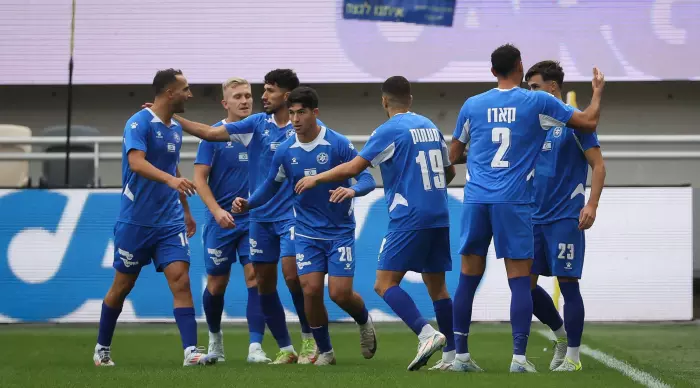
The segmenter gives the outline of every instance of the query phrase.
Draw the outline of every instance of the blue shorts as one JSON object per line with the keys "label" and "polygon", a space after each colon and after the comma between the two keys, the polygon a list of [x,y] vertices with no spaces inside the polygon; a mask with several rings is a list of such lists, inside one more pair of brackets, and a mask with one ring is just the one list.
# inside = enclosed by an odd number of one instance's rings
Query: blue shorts
{"label": "blue shorts", "polygon": [[188,240],[186,236],[186,228],[184,224],[158,227],[151,227],[135,225],[121,222],[116,222],[114,229],[114,259],[113,266],[118,272],[130,274],[139,273],[142,267],[149,264],[152,260],[158,272],[162,272],[167,265],[176,261],[190,262],[190,252]]}
{"label": "blue shorts", "polygon": [[250,262],[249,259],[250,250],[249,243],[248,222],[237,223],[235,228],[231,229],[226,229],[222,228],[217,224],[206,224],[202,229],[203,255],[207,274],[215,276],[227,275],[230,271],[231,265],[237,261],[237,254],[241,265],[244,266]]}
{"label": "blue shorts", "polygon": [[534,254],[534,239],[532,221],[533,207],[529,204],[494,204],[464,203],[461,224],[462,228],[460,246],[460,254],[465,255],[471,254],[486,257],[492,238],[494,242],[496,255],[498,258],[519,259],[532,259]]}
{"label": "blue shorts", "polygon": [[377,269],[381,270],[402,272],[409,271],[420,273],[436,273],[452,271],[452,263],[448,227],[417,230],[388,232],[381,244]]}
{"label": "blue shorts", "polygon": [[292,233],[293,235],[294,219],[272,222],[259,222],[251,220],[249,229],[250,239],[250,262],[273,263],[277,263],[281,257],[295,257],[295,251]]}
{"label": "blue shorts", "polygon": [[585,252],[585,232],[578,229],[579,221],[575,219],[563,219],[547,224],[534,224],[534,233],[535,249],[534,260],[531,273],[539,275],[581,278]]}
{"label": "blue shorts", "polygon": [[294,241],[296,252],[296,260],[299,276],[315,272],[327,273],[329,276],[340,277],[353,277],[355,269],[354,251],[355,241],[354,236],[351,236],[334,240],[325,240],[313,239],[296,235]]}

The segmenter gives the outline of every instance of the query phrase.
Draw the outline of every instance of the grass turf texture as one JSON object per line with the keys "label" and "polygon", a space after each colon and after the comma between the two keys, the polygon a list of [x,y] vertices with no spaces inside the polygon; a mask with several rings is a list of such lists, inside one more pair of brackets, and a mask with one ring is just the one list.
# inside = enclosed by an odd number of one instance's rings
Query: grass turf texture
{"label": "grass turf texture", "polygon": [[[210,367],[182,367],[183,353],[175,324],[118,325],[113,344],[114,368],[98,368],[93,365],[92,357],[97,331],[95,325],[8,325],[0,327],[0,342],[5,347],[3,361],[0,365],[0,387],[180,387],[264,387],[268,386],[291,387],[367,387],[372,386],[387,387],[452,386],[488,387],[523,386],[546,387],[640,386],[629,378],[582,354],[584,370],[578,373],[556,374],[548,371],[552,347],[550,342],[537,332],[545,327],[534,323],[527,356],[538,368],[539,374],[515,375],[508,373],[512,348],[509,324],[474,324],[469,350],[486,373],[476,374],[427,371],[438,359],[439,353],[433,356],[429,364],[418,372],[407,372],[406,367],[415,355],[417,339],[403,324],[377,324],[378,351],[373,360],[364,360],[360,353],[358,329],[353,324],[331,324],[331,333],[338,365],[320,368],[312,365],[250,365],[245,362],[248,344],[247,328],[242,325],[224,326],[227,361]],[[583,344],[606,353],[650,374],[671,386],[700,387],[700,324],[587,324]],[[266,332],[264,348],[271,358],[276,350],[273,338]],[[289,324],[296,348],[301,344],[297,325]],[[200,344],[207,345],[206,325],[200,324]]]}

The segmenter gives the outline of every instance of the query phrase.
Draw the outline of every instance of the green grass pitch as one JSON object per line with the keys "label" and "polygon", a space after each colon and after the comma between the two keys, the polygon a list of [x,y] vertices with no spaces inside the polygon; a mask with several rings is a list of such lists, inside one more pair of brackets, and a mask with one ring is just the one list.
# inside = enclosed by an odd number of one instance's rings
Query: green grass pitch
{"label": "green grass pitch", "polygon": [[[119,324],[113,342],[114,368],[97,368],[91,363],[97,330],[96,325],[0,325],[0,341],[4,349],[0,364],[0,387],[98,387],[102,388],[119,387],[334,387],[538,387],[631,387],[640,385],[625,375],[587,356],[582,356],[583,372],[568,374],[557,374],[547,371],[551,356],[551,343],[537,332],[545,327],[534,323],[527,356],[537,367],[540,374],[514,375],[508,373],[512,347],[509,324],[473,324],[470,339],[470,351],[485,373],[473,374],[427,371],[438,359],[437,353],[426,367],[416,372],[407,372],[406,367],[415,354],[417,339],[403,324],[377,324],[378,352],[372,360],[365,360],[360,353],[358,330],[351,324],[331,324],[331,333],[338,365],[321,368],[310,365],[250,365],[245,362],[247,351],[247,328],[242,325],[224,326],[227,361],[210,367],[182,367],[183,353],[175,324]],[[653,376],[667,385],[682,387],[700,387],[700,325],[694,322],[685,324],[587,324],[584,336],[584,343]],[[266,332],[264,347],[270,357],[276,351],[273,338]],[[298,326],[290,323],[290,329],[297,349],[300,341]],[[207,344],[206,326],[200,323],[200,344]]]}

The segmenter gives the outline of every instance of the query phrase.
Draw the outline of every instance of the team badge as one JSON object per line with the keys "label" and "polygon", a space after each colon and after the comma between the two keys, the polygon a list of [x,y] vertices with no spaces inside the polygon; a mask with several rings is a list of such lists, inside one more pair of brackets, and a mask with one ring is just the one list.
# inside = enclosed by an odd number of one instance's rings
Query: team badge
{"label": "team badge", "polygon": [[180,137],[178,133],[174,133],[173,136],[174,141],[177,143],[181,142],[180,141]]}
{"label": "team badge", "polygon": [[322,152],[318,154],[316,158],[318,163],[320,164],[324,164],[328,162],[328,156],[326,153]]}
{"label": "team badge", "polygon": [[292,137],[295,133],[294,129],[289,129],[286,133],[286,137],[288,138]]}
{"label": "team badge", "polygon": [[553,132],[554,137],[560,137],[562,133],[562,127],[558,127],[554,128],[554,134]]}

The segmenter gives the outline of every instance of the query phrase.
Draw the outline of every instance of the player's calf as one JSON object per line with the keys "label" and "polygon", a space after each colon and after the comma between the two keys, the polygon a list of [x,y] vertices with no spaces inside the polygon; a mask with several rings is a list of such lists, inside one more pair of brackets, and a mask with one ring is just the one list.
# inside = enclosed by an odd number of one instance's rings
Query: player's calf
{"label": "player's calf", "polygon": [[124,301],[134,286],[139,273],[127,274],[116,271],[113,283],[104,299],[102,306],[97,342],[94,353],[93,360],[96,366],[115,366],[111,356],[111,344],[117,321],[122,309]]}
{"label": "player's calf", "polygon": [[580,370],[580,360],[579,349],[583,331],[585,316],[585,309],[579,286],[578,279],[565,277],[559,277],[560,290],[564,299],[564,324],[566,328],[568,347],[566,353],[566,360],[570,360],[572,365],[577,366],[576,370]]}
{"label": "player's calf", "polygon": [[318,358],[319,354],[329,353],[333,350],[329,334],[327,313],[323,299],[325,287],[324,284],[325,273],[321,272],[311,272],[300,275],[301,286],[303,290],[305,315],[310,327],[314,341],[313,346],[303,346],[299,356],[299,364],[314,364]]}
{"label": "player's calf", "polygon": [[329,276],[329,293],[331,300],[349,314],[355,321],[358,325],[360,332],[360,346],[362,355],[366,359],[371,359],[375,355],[377,348],[376,332],[372,321],[367,309],[364,301],[360,295],[353,290],[353,277],[349,276]]}
{"label": "player's calf", "polygon": [[208,354],[213,357],[216,357],[219,362],[225,361],[225,354],[223,340],[223,334],[221,331],[221,321],[224,305],[224,295],[229,279],[229,273],[221,275],[208,275],[207,284],[202,297],[204,310],[209,331],[209,337]]}
{"label": "player's calf", "polygon": [[446,343],[442,353],[442,358],[429,370],[447,370],[451,367],[455,357],[455,348],[453,324],[453,303],[447,290],[444,271],[434,273],[423,273],[422,277],[433,303],[435,313],[439,331],[446,336]]}

